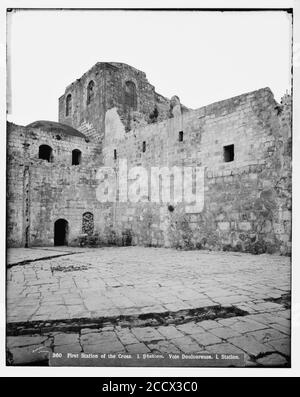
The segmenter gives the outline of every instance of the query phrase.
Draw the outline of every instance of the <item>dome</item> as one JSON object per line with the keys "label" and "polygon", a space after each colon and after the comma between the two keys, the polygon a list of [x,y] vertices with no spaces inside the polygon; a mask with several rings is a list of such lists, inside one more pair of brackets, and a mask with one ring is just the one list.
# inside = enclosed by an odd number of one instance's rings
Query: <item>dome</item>
{"label": "dome", "polygon": [[86,138],[86,136],[82,133],[72,127],[68,125],[56,122],[43,120],[39,120],[34,122],[27,125],[26,128],[37,128],[47,132],[54,133],[62,133],[67,135],[80,137],[82,138]]}

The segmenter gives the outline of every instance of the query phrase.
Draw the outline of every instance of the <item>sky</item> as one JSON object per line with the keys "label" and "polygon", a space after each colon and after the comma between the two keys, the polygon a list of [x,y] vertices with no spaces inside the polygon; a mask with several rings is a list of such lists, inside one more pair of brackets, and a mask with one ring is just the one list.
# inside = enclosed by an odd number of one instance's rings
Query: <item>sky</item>
{"label": "sky", "polygon": [[169,98],[175,95],[179,96],[181,103],[193,109],[264,87],[270,87],[277,101],[290,89],[291,71],[291,16],[284,12],[203,12],[191,11],[187,12],[117,11],[96,11],[22,10],[8,14],[8,73],[10,98],[8,120],[21,125],[26,125],[36,120],[49,120],[58,121],[58,98],[64,93],[65,87],[78,78],[97,62],[124,62],[145,72],[150,83],[154,85],[157,92]]}

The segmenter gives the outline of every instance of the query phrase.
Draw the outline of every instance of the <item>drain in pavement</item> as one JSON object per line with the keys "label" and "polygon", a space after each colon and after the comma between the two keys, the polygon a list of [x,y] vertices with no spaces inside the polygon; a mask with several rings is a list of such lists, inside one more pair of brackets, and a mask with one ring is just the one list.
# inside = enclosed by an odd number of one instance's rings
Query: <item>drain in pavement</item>
{"label": "drain in pavement", "polygon": [[195,309],[181,310],[174,312],[167,311],[162,313],[153,313],[141,314],[136,316],[128,315],[124,315],[111,317],[87,318],[70,319],[66,320],[38,321],[11,323],[7,323],[7,336],[38,334],[43,334],[49,332],[79,332],[84,328],[101,328],[109,326],[125,328],[136,327],[158,326],[165,325],[178,325],[190,322],[200,322],[206,320],[213,320],[232,317],[249,315],[249,313],[234,306],[230,306],[226,307],[218,305],[217,306],[203,307]]}
{"label": "drain in pavement", "polygon": [[63,266],[57,265],[59,266],[51,266],[51,270],[52,274],[55,272],[67,272],[78,271],[87,270],[88,268],[88,266],[84,265],[77,265],[79,266],[73,265],[67,266]]}

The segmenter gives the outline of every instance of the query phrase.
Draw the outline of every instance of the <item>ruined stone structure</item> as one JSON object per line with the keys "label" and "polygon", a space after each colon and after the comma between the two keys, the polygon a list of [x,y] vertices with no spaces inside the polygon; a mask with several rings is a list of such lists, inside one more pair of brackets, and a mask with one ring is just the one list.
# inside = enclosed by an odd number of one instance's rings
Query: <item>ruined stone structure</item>
{"label": "ruined stone structure", "polygon": [[[255,253],[274,253],[289,254],[291,249],[291,97],[285,94],[280,105],[276,102],[270,89],[265,88],[193,110],[181,105],[178,96],[168,99],[156,93],[143,72],[122,63],[98,63],[79,79],[67,87],[64,94],[59,99],[59,122],[39,121],[25,126],[8,125],[7,176],[8,199],[7,214],[7,246],[78,245],[85,242],[91,245],[109,244],[159,246],[195,249],[233,250]],[[170,199],[167,203],[160,200],[152,201],[150,192],[139,202],[121,201],[101,203],[97,198],[99,182],[98,169],[103,166],[112,168],[118,182],[120,161],[126,159],[128,170],[134,167],[143,167],[150,172],[151,167],[168,167],[202,167],[204,186],[204,208]],[[169,181],[172,187],[172,174]],[[117,191],[120,196],[120,185]]]}
{"label": "ruined stone structure", "polygon": [[150,122],[160,121],[167,117],[170,107],[170,101],[162,96],[156,93],[154,87],[147,81],[145,73],[125,64],[117,63],[98,63],[79,79],[74,82],[67,87],[64,94],[59,99],[59,122],[69,125],[77,129],[90,138],[101,143],[105,135],[105,121],[106,111],[112,108],[116,107],[126,131],[134,129],[136,125],[145,125]]}

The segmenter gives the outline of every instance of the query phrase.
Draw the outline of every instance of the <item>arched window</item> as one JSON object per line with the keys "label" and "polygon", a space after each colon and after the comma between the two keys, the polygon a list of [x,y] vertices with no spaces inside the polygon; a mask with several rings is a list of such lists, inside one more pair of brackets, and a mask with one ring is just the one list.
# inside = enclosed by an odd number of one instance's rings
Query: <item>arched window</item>
{"label": "arched window", "polygon": [[94,217],[92,213],[90,212],[85,212],[82,217],[82,233],[89,235],[92,235],[94,232]]}
{"label": "arched window", "polygon": [[72,98],[71,94],[68,94],[66,98],[66,116],[70,116],[71,115],[72,107]]}
{"label": "arched window", "polygon": [[90,81],[87,87],[87,104],[90,104],[94,98],[94,88],[95,84],[94,81]]}
{"label": "arched window", "polygon": [[137,108],[137,97],[136,88],[135,84],[131,81],[127,81],[125,84],[125,105],[130,108],[134,110]]}
{"label": "arched window", "polygon": [[40,145],[39,148],[39,159],[47,160],[49,162],[53,162],[53,155],[52,148],[50,146],[46,145]]}
{"label": "arched window", "polygon": [[72,152],[72,165],[79,165],[81,162],[81,151],[77,149],[74,149]]}

